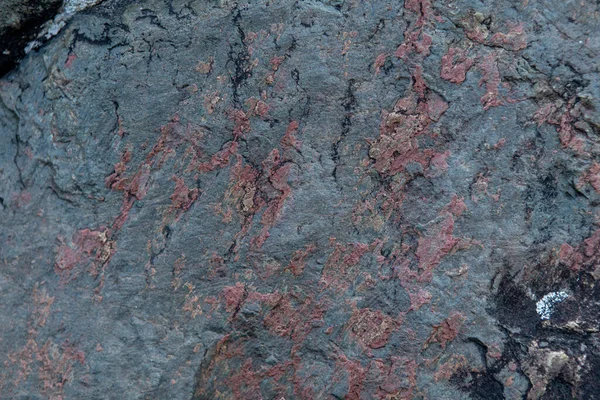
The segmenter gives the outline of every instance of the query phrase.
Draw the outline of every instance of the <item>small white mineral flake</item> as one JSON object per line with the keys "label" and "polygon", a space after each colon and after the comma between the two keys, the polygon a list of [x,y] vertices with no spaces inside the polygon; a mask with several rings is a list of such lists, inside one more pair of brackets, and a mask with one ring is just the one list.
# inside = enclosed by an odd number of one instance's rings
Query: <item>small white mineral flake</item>
{"label": "small white mineral flake", "polygon": [[563,291],[558,292],[551,292],[547,294],[540,300],[536,304],[536,308],[537,312],[542,320],[549,320],[554,308],[554,306],[559,303],[566,299],[569,295]]}

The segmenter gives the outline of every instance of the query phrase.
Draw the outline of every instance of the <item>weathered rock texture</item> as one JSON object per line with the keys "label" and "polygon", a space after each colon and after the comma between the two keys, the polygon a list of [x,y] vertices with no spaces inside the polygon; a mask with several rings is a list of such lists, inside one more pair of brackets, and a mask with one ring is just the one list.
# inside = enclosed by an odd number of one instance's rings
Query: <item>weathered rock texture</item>
{"label": "weathered rock texture", "polygon": [[44,23],[53,18],[63,4],[63,0],[3,0],[0,4],[0,77],[9,71],[15,66],[19,59],[23,57],[25,48],[28,43],[36,38]]}
{"label": "weathered rock texture", "polygon": [[574,2],[554,0],[257,1],[109,0],[73,18],[61,33],[0,81],[0,392],[3,399],[587,399],[600,398],[600,285],[600,154],[599,3],[589,0]]}

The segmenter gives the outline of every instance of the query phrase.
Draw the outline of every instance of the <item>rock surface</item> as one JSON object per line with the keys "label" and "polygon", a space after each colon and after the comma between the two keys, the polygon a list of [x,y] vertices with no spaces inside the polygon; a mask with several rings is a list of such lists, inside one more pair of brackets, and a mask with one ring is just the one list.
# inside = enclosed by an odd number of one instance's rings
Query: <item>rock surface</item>
{"label": "rock surface", "polygon": [[600,285],[600,101],[600,7],[595,1],[522,0],[290,1],[108,0],[75,16],[55,38],[29,55],[0,84],[0,398],[17,399],[595,399],[600,391]]}
{"label": "rock surface", "polygon": [[2,0],[0,7],[0,77],[14,68],[19,59],[23,57],[25,53],[24,50],[27,44],[36,38],[37,34],[41,31],[43,24],[54,17],[64,2],[61,0]]}

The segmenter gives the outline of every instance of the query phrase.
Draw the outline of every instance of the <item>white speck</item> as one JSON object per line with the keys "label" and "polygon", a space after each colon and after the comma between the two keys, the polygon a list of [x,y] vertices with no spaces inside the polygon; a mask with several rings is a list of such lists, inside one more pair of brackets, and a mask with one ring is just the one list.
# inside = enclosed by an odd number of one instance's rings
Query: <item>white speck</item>
{"label": "white speck", "polygon": [[555,305],[561,302],[570,296],[565,292],[561,291],[559,292],[551,292],[547,294],[540,300],[536,304],[536,308],[537,312],[542,320],[548,320],[554,310]]}

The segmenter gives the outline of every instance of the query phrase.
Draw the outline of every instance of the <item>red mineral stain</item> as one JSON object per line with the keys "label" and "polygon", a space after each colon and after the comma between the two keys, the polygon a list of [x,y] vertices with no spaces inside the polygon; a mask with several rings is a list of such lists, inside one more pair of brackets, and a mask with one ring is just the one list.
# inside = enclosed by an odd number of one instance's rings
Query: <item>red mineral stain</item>
{"label": "red mineral stain", "polygon": [[598,193],[600,193],[600,166],[597,162],[593,162],[592,166],[580,177],[578,182],[578,186],[581,187],[586,183],[589,183],[594,190]]}
{"label": "red mineral stain", "polygon": [[457,48],[450,47],[447,54],[442,57],[440,77],[452,83],[462,83],[466,78],[466,74],[472,66],[474,61],[466,56],[467,52],[468,51]]}
{"label": "red mineral stain", "polygon": [[416,311],[420,309],[423,305],[427,304],[431,301],[432,297],[431,293],[419,287],[415,287],[417,288],[406,290],[409,295],[411,305],[408,311]]}
{"label": "red mineral stain", "polygon": [[448,170],[448,166],[447,159],[450,155],[450,151],[448,150],[443,153],[439,153],[432,157],[430,164],[430,166],[431,166],[440,171],[444,171],[444,172]]}
{"label": "red mineral stain", "polygon": [[483,59],[480,65],[483,76],[479,83],[480,86],[485,84],[486,93],[481,98],[481,103],[485,111],[492,107],[502,106],[503,102],[499,98],[499,87],[501,80],[497,64],[495,53],[488,53]]}
{"label": "red mineral stain", "polygon": [[428,168],[431,160],[436,154],[433,149],[420,150],[418,140],[419,136],[429,133],[429,125],[440,118],[448,106],[439,95],[429,91],[421,75],[421,67],[417,66],[414,71],[414,82],[408,95],[398,101],[391,112],[383,110],[379,138],[371,143],[369,154],[370,158],[374,160],[374,168],[382,174],[393,175],[403,171],[409,163],[420,163],[424,169]]}
{"label": "red mineral stain", "polygon": [[[264,319],[263,322],[272,334],[279,336],[291,338],[296,344],[302,343],[314,328],[323,324],[323,317],[327,309],[326,302],[316,302],[310,297],[306,296],[302,298],[292,294],[287,294],[279,297],[279,299]],[[292,302],[296,303],[295,307]]]}
{"label": "red mineral stain", "polygon": [[346,371],[348,383],[348,391],[345,397],[346,400],[360,400],[362,391],[363,391],[364,382],[367,372],[367,368],[363,367],[360,361],[356,360],[350,360],[347,356],[340,352],[337,356],[337,362],[340,368]]}
{"label": "red mineral stain", "polygon": [[591,236],[587,238],[581,243],[574,247],[566,243],[561,246],[558,255],[558,261],[569,268],[573,271],[585,270],[591,272],[595,277],[600,273],[600,269],[598,266],[598,262],[600,259],[600,228],[599,230],[594,231]]}
{"label": "red mineral stain", "polygon": [[40,384],[39,389],[46,398],[53,399],[62,399],[65,387],[72,381],[77,363],[84,366],[86,362],[84,353],[68,341],[58,344],[48,339],[42,347],[38,343],[39,339],[38,330],[46,324],[54,298],[47,295],[46,290],[36,283],[33,289],[33,310],[27,324],[27,335],[25,345],[17,351],[8,353],[4,363],[7,368],[10,364],[19,366],[13,381],[15,387],[29,379],[30,375],[34,376],[36,381]]}
{"label": "red mineral stain", "polygon": [[[69,280],[74,269],[78,266],[85,264],[90,266],[90,272],[94,277],[98,275],[97,266],[104,266],[110,259],[114,253],[115,249],[115,243],[108,238],[109,231],[105,228],[101,228],[97,231],[86,229],[80,230],[74,234],[70,244],[64,243],[58,248],[54,268],[55,272],[65,280]],[[80,273],[77,270],[75,274]]]}
{"label": "red mineral stain", "polygon": [[447,217],[430,228],[427,232],[426,236],[419,238],[417,250],[415,254],[419,261],[419,267],[422,271],[421,280],[430,281],[432,276],[432,272],[439,264],[444,256],[451,252],[455,246],[459,243],[460,239],[454,237],[452,234],[454,227],[454,219],[450,216]]}
{"label": "red mineral stain", "polygon": [[290,262],[284,270],[289,270],[295,276],[299,276],[303,273],[305,266],[305,260],[307,256],[316,250],[316,246],[313,244],[308,244],[305,248],[300,250],[296,250],[292,255]]}
{"label": "red mineral stain", "polygon": [[72,67],[73,62],[77,59],[77,56],[75,54],[71,53],[67,58],[66,63],[65,61],[64,67],[68,69]]}
{"label": "red mineral stain", "polygon": [[450,203],[444,208],[444,211],[450,212],[452,214],[457,217],[461,215],[467,208],[465,203],[464,202],[464,198],[460,197],[455,194],[452,198]]}
{"label": "red mineral stain", "polygon": [[274,189],[279,193],[267,202],[267,206],[261,218],[261,223],[263,226],[259,235],[252,240],[253,245],[257,248],[261,248],[265,241],[270,236],[269,231],[275,224],[279,218],[283,209],[285,203],[291,193],[291,188],[288,183],[288,176],[291,168],[291,164],[282,163],[278,149],[273,149],[265,161],[263,161],[263,171],[265,171],[269,181]]}
{"label": "red mineral stain", "polygon": [[209,74],[212,70],[214,62],[214,58],[212,57],[211,56],[207,62],[201,61],[199,61],[195,68],[196,72],[200,73],[201,74]]}
{"label": "red mineral stain", "polygon": [[204,107],[208,113],[209,114],[213,114],[215,110],[218,103],[223,100],[223,98],[219,96],[218,92],[215,92],[210,94],[204,95]]}
{"label": "red mineral stain", "polygon": [[327,260],[321,276],[320,283],[326,288],[330,287],[337,291],[346,291],[355,280],[360,270],[355,267],[359,264],[361,257],[369,251],[369,245],[360,243],[345,245],[336,242],[334,251],[330,255]]}
{"label": "red mineral stain", "polygon": [[199,164],[198,169],[199,172],[208,172],[225,167],[229,164],[231,156],[236,155],[239,145],[236,141],[225,144],[223,149],[212,155],[210,161]]}
{"label": "red mineral stain", "polygon": [[397,321],[378,310],[365,308],[354,311],[348,323],[348,330],[357,341],[366,348],[375,349],[383,347],[387,344],[389,338],[398,325]]}
{"label": "red mineral stain", "polygon": [[502,148],[506,143],[506,138],[502,138],[493,146],[492,147],[493,150],[498,150]]}
{"label": "red mineral stain", "polygon": [[284,149],[293,148],[299,150],[301,143],[296,137],[295,135],[299,127],[298,121],[291,121],[288,126],[286,130],[285,134],[281,140],[281,144]]}
{"label": "red mineral stain", "polygon": [[422,29],[417,29],[413,31],[409,31],[405,32],[405,39],[403,43],[398,47],[394,53],[394,56],[401,58],[405,58],[414,52],[421,54],[424,58],[430,54],[430,49],[432,42],[432,37],[424,33],[423,33]]}
{"label": "red mineral stain", "polygon": [[570,149],[580,155],[588,155],[585,142],[581,135],[577,134],[573,126],[575,116],[578,116],[580,111],[576,105],[575,107],[573,98],[564,106],[562,111],[559,109],[561,104],[548,103],[541,106],[533,116],[539,127],[542,123],[547,123],[556,127],[561,145],[565,148]]}
{"label": "red mineral stain", "polygon": [[30,195],[32,194],[27,191],[21,191],[21,192],[13,194],[12,199],[14,203],[14,204],[17,208],[21,208],[27,205],[31,202],[32,196]]}
{"label": "red mineral stain", "polygon": [[270,61],[271,67],[273,71],[277,71],[281,65],[284,61],[285,60],[285,56],[273,56]]}
{"label": "red mineral stain", "polygon": [[245,133],[250,132],[250,122],[247,114],[243,110],[238,109],[229,111],[229,117],[234,123],[233,133],[236,140],[240,137],[243,137]]}
{"label": "red mineral stain", "polygon": [[194,320],[197,316],[203,315],[202,305],[200,303],[200,297],[197,295],[192,295],[191,292],[186,295],[183,307],[181,311],[189,313]]}
{"label": "red mineral stain", "polygon": [[454,374],[458,371],[467,367],[468,366],[468,362],[465,356],[461,354],[460,355],[452,354],[449,360],[444,363],[440,364],[440,365],[434,375],[435,382],[444,381],[449,381]]}
{"label": "red mineral stain", "polygon": [[429,118],[433,121],[437,122],[446,111],[448,108],[448,104],[443,100],[441,96],[434,92],[430,92],[427,97],[427,107],[426,112]]}
{"label": "red mineral stain", "polygon": [[380,53],[376,58],[373,66],[375,70],[375,75],[378,75],[380,72],[380,70],[384,65],[388,56],[388,55],[384,53]]}
{"label": "red mineral stain", "polygon": [[505,34],[503,33],[495,33],[492,37],[490,41],[493,45],[499,46],[511,51],[516,51],[525,49],[527,46],[527,40],[523,25],[521,22],[520,24],[509,26],[509,32]]}
{"label": "red mineral stain", "polygon": [[384,366],[383,382],[379,385],[377,395],[378,399],[412,399],[415,397],[417,388],[417,364],[414,358],[392,356],[390,367]]}
{"label": "red mineral stain", "polygon": [[423,346],[424,350],[432,343],[439,343],[444,350],[446,345],[457,337],[460,329],[466,319],[463,314],[456,312],[452,312],[448,318],[444,320],[439,324],[433,326],[433,329]]}
{"label": "red mineral stain", "polygon": [[[251,97],[245,101],[245,105],[249,108],[246,114],[247,117],[258,116],[264,119],[267,115],[269,111],[269,106],[265,102],[254,97]],[[249,132],[249,125],[248,130]]]}
{"label": "red mineral stain", "polygon": [[441,21],[441,17],[435,16],[433,12],[433,9],[431,0],[406,0],[404,4],[405,8],[419,14],[419,19],[418,24],[423,25],[428,19],[435,18],[439,22]]}
{"label": "red mineral stain", "polygon": [[459,198],[455,195],[450,203],[440,214],[438,221],[431,225],[424,236],[418,239],[418,246],[415,254],[419,262],[419,267],[421,274],[418,280],[424,282],[429,282],[432,278],[432,272],[440,263],[443,257],[457,248],[467,244],[466,242],[453,236],[454,224],[454,217],[460,216],[466,209],[463,199]]}
{"label": "red mineral stain", "polygon": [[114,190],[125,190],[128,180],[124,175],[126,171],[127,167],[127,163],[131,160],[131,152],[127,149],[121,156],[121,160],[115,164],[114,168],[114,172],[105,179],[105,186]]}
{"label": "red mineral stain", "polygon": [[221,204],[217,210],[224,215],[224,222],[231,222],[231,212],[228,207],[233,206],[239,214],[245,217],[243,230],[249,230],[250,226],[244,226],[249,223],[256,212],[263,206],[264,202],[258,194],[258,184],[257,180],[259,176],[258,171],[250,165],[243,165],[241,156],[237,155],[237,163],[232,167],[230,175],[230,186],[225,193],[223,201],[223,205],[225,205],[225,211]]}
{"label": "red mineral stain", "polygon": [[245,300],[247,296],[247,291],[246,286],[242,283],[238,282],[233,286],[229,286],[224,288],[221,293],[225,301],[226,311],[232,313],[232,318],[233,318]]}
{"label": "red mineral stain", "polygon": [[175,189],[173,193],[170,197],[172,204],[172,208],[187,211],[198,197],[199,193],[199,189],[195,188],[190,190],[185,184],[184,180],[174,175],[172,179],[176,182]]}

